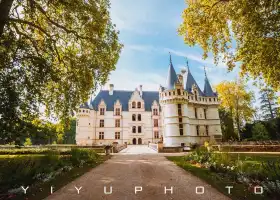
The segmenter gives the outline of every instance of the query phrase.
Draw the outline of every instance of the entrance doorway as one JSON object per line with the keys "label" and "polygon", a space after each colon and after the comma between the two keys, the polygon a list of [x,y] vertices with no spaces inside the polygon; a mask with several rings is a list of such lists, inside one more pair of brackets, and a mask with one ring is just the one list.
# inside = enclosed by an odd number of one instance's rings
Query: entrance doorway
{"label": "entrance doorway", "polygon": [[136,138],[133,138],[132,142],[135,146],[136,144]]}
{"label": "entrance doorway", "polygon": [[138,138],[138,144],[142,144],[142,139],[140,138]]}

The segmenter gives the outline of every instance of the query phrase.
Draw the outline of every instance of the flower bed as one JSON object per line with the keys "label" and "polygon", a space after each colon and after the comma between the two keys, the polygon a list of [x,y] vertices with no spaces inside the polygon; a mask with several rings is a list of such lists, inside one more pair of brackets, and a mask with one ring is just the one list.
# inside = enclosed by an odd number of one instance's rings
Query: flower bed
{"label": "flower bed", "polygon": [[9,195],[14,193],[23,192],[20,188],[22,186],[30,186],[41,183],[48,182],[56,178],[57,176],[70,171],[76,168],[81,168],[84,166],[95,166],[102,161],[101,156],[97,154],[94,150],[88,149],[81,149],[75,148],[70,151],[68,156],[62,156],[55,152],[49,152],[43,156],[34,156],[36,155],[6,157],[0,159],[0,194]]}
{"label": "flower bed", "polygon": [[[234,199],[275,199],[280,199],[280,162],[279,157],[273,156],[267,156],[257,155],[251,156],[226,153],[217,153],[209,152],[206,147],[201,147],[185,157],[178,158],[168,158],[180,166],[195,173],[195,175],[207,180],[212,185],[216,185],[221,192],[228,195],[227,191],[225,188],[225,183],[230,183],[234,185],[234,188],[239,188],[238,191],[230,195]],[[263,195],[258,195],[254,194],[254,186],[261,186],[263,189]],[[220,179],[220,185],[216,182]],[[206,172],[204,176],[200,174]]]}

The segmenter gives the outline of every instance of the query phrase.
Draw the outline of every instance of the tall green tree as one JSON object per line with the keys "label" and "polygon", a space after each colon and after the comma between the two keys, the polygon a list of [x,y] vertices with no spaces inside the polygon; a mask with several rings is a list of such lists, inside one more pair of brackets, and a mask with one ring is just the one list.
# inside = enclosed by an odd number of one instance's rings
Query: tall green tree
{"label": "tall green tree", "polygon": [[268,85],[272,86],[275,91],[280,90],[280,27],[279,23],[280,19],[280,7],[279,0],[190,0],[186,0],[187,6],[182,15],[183,21],[178,30],[179,34],[183,36],[186,43],[191,46],[200,45],[204,51],[204,59],[208,56],[209,52],[213,54],[216,64],[220,60],[226,62],[229,70],[233,69],[236,62],[241,62],[241,73],[250,75],[255,79],[262,77]]}
{"label": "tall green tree", "polygon": [[240,140],[240,136],[241,130],[245,124],[247,122],[252,120],[255,111],[252,104],[254,99],[254,95],[252,91],[248,91],[248,90],[244,81],[240,80],[238,81],[226,81],[222,82],[216,86],[216,89],[219,95],[219,99],[221,102],[220,107],[222,108],[229,113],[229,114],[232,120],[233,118],[235,129],[236,127],[238,137]]}
{"label": "tall green tree", "polygon": [[219,115],[221,123],[221,128],[223,137],[223,141],[233,140],[238,139],[238,135],[236,133],[234,129],[234,122],[230,113],[223,108],[219,108]]}
{"label": "tall green tree", "polygon": [[278,107],[276,103],[277,101],[277,97],[274,91],[270,88],[264,88],[260,90],[261,97],[260,95],[261,105],[261,110],[263,118],[267,120],[269,119],[273,119],[276,117],[277,117],[279,107],[278,109]]}
{"label": "tall green tree", "polygon": [[69,119],[78,105],[86,101],[91,93],[101,84],[106,82],[111,71],[114,70],[122,47],[118,40],[118,32],[111,21],[109,13],[110,4],[108,0],[89,0],[85,1],[67,0],[1,0],[0,5],[0,117],[0,138],[6,141],[15,140],[20,132],[24,132],[24,121],[38,116],[39,106],[44,106],[47,116],[53,115],[69,123]]}

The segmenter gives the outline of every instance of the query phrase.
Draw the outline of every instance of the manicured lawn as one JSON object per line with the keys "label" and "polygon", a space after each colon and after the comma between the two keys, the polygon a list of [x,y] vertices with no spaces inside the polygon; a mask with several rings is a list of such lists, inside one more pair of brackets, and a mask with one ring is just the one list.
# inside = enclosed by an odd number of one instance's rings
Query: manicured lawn
{"label": "manicured lawn", "polygon": [[[177,165],[196,176],[200,178],[217,189],[217,190],[235,200],[243,200],[247,199],[251,200],[272,199],[270,198],[259,195],[255,195],[253,191],[253,187],[249,189],[248,185],[239,182],[234,179],[232,175],[225,173],[221,173],[209,170],[209,168],[204,168],[197,165],[191,164],[191,162],[186,160],[185,156],[174,156],[166,158],[172,161]],[[247,167],[243,170],[250,170],[257,165],[261,165],[262,162],[279,160],[280,157],[276,155],[258,154],[259,155],[253,154],[229,154],[227,159],[238,160],[242,160]],[[225,186],[234,186],[231,190],[231,194],[228,194],[228,190]]]}

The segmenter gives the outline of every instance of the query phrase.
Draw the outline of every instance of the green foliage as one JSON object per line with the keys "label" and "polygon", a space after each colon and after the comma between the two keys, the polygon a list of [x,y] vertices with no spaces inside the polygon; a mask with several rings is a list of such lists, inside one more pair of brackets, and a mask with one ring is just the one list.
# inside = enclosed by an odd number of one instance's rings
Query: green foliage
{"label": "green foliage", "polygon": [[118,32],[111,21],[109,9],[110,5],[109,0],[98,0],[78,1],[74,0],[60,1],[29,0],[31,1],[5,0],[0,5],[1,12],[0,17],[0,114],[1,118],[0,123],[1,136],[0,141],[4,143],[15,141],[19,144],[24,138],[28,137],[30,122],[39,115],[39,106],[45,106],[46,116],[58,118],[68,124],[77,106],[86,101],[99,85],[106,82],[111,71],[114,70],[122,47],[118,40]]}
{"label": "green foliage", "polygon": [[76,144],[76,119],[74,118],[73,117],[70,121],[70,125],[64,128],[64,142],[62,143],[67,144]]}
{"label": "green foliage", "polygon": [[217,85],[216,89],[219,95],[219,100],[221,101],[220,108],[222,110],[226,113],[223,114],[227,117],[227,127],[225,125],[224,128],[230,128],[229,129],[230,138],[234,136],[233,135],[231,124],[230,124],[232,119],[236,130],[238,138],[240,139],[240,133],[242,129],[246,122],[250,122],[254,116],[255,110],[252,105],[254,98],[253,92],[247,89],[247,86],[244,80],[240,80],[238,81],[224,81]]}
{"label": "green foliage", "polygon": [[223,141],[234,140],[238,139],[238,135],[235,133],[234,128],[234,123],[232,118],[230,114],[230,113],[223,108],[219,108],[219,115],[221,124],[221,128],[223,137]]}
{"label": "green foliage", "polygon": [[26,138],[24,145],[24,146],[28,146],[32,145],[31,139],[30,138]]}
{"label": "green foliage", "polygon": [[255,140],[269,140],[270,138],[268,132],[263,124],[259,123],[258,123],[254,124],[254,125],[252,129],[252,139]]}
{"label": "green foliage", "polygon": [[1,157],[0,160],[0,193],[5,194],[9,190],[18,188],[23,185],[27,186],[31,186],[40,183],[47,182],[55,178],[59,175],[63,173],[71,170],[75,167],[81,167],[84,165],[94,166],[98,164],[102,161],[100,156],[93,150],[83,149],[74,149],[71,151],[69,151],[69,156],[61,156],[60,153],[62,152],[54,151],[50,151],[44,152],[44,155],[35,155],[15,156],[11,157],[11,156],[5,158]]}
{"label": "green foliage", "polygon": [[185,42],[189,45],[193,46],[198,44],[204,49],[204,59],[209,53],[213,53],[214,59],[216,64],[221,60],[226,62],[229,70],[232,70],[237,62],[241,63],[240,70],[243,75],[248,74],[255,79],[261,78],[276,91],[280,90],[280,59],[279,55],[280,49],[280,41],[279,39],[280,27],[278,23],[280,19],[279,4],[278,0],[261,1],[247,0],[186,0],[187,6],[182,15],[183,21],[178,30],[180,35],[184,37]]}
{"label": "green foliage", "polygon": [[262,88],[260,92],[261,94],[260,101],[261,99],[261,107],[260,107],[262,114],[263,118],[267,120],[276,118],[279,113],[279,109],[277,105],[276,106],[277,98],[277,97],[274,91],[270,88],[265,87],[267,88]]}

